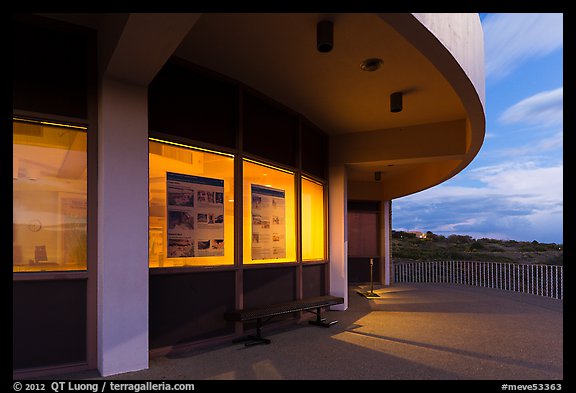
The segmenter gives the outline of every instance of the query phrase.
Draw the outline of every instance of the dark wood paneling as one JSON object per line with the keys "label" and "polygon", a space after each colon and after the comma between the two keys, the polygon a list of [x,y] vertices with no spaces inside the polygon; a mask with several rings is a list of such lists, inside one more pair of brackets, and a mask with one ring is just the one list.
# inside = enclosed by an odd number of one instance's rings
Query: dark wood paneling
{"label": "dark wood paneling", "polygon": [[[348,279],[349,283],[370,283],[370,257],[348,257]],[[380,275],[380,257],[374,257],[373,274],[373,278],[374,282],[378,282]]]}
{"label": "dark wood paneling", "polygon": [[302,157],[301,160],[302,170],[323,179],[327,179],[328,147],[328,137],[318,128],[311,125],[306,122],[303,122],[301,127],[302,131],[301,148]]}
{"label": "dark wood paneling", "polygon": [[326,295],[325,290],[325,286],[326,276],[325,272],[326,265],[322,264],[323,265],[311,265],[309,266],[303,265],[302,273],[303,281],[303,297],[306,298]]}
{"label": "dark wood paneling", "polygon": [[379,216],[377,212],[355,211],[348,211],[348,255],[354,257],[374,256],[379,254]]}
{"label": "dark wood paneling", "polygon": [[244,269],[244,308],[258,307],[276,303],[294,300],[296,299],[296,267],[272,267],[274,268],[252,269]]}
{"label": "dark wood paneling", "polygon": [[243,100],[244,113],[243,136],[244,150],[249,153],[284,164],[295,167],[297,154],[299,121],[297,116],[292,114],[269,101],[250,93],[245,93]]}
{"label": "dark wood paneling", "polygon": [[201,71],[172,62],[168,62],[150,84],[148,94],[149,128],[154,131],[231,148],[236,146],[236,131],[238,119],[238,99],[237,86],[232,83],[205,74]]}
{"label": "dark wood paneling", "polygon": [[55,27],[43,18],[14,18],[12,27],[13,97],[13,108],[23,110],[72,117],[87,118],[88,88],[88,81],[90,80],[88,62],[93,56],[88,52],[95,49],[95,32],[91,30],[82,30],[74,26],[68,29],[59,24]]}
{"label": "dark wood paneling", "polygon": [[54,280],[52,281],[21,281],[13,282],[13,366],[15,370],[27,368],[47,366],[86,361],[86,303],[86,280]]}
{"label": "dark wood paneling", "polygon": [[235,280],[233,271],[221,271],[219,272],[206,272],[182,274],[151,274],[149,285],[149,327],[150,349],[159,348],[232,333],[234,332],[234,324],[224,320],[224,312],[234,309],[235,301]]}

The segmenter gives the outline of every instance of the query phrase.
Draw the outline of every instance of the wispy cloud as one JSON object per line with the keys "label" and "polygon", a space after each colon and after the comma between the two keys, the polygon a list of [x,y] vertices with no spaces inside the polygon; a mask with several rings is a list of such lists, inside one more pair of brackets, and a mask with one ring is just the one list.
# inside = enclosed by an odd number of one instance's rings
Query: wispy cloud
{"label": "wispy cloud", "polygon": [[485,184],[485,190],[493,196],[497,196],[524,207],[528,207],[534,211],[544,209],[548,210],[562,208],[563,200],[563,166],[540,167],[534,162],[505,162],[497,165],[471,170],[470,175],[476,178]]}
{"label": "wispy cloud", "polygon": [[515,104],[504,111],[498,120],[505,124],[521,123],[530,124],[536,124],[544,126],[558,125],[563,123],[563,87],[538,93],[523,100]]}
{"label": "wispy cloud", "polygon": [[537,13],[533,14],[519,13],[503,14],[488,14],[483,20],[483,26],[485,41],[486,76],[500,78],[509,74],[525,60],[544,56],[563,47],[563,14],[545,13]]}
{"label": "wispy cloud", "polygon": [[[501,157],[523,156],[527,158],[531,157],[535,158],[540,157],[544,154],[554,151],[562,149],[563,145],[563,131],[561,130],[554,135],[535,141],[536,142],[528,141],[521,145],[517,146],[498,148],[494,149],[492,156]],[[548,160],[561,161],[563,156],[561,154],[557,157],[549,157]]]}

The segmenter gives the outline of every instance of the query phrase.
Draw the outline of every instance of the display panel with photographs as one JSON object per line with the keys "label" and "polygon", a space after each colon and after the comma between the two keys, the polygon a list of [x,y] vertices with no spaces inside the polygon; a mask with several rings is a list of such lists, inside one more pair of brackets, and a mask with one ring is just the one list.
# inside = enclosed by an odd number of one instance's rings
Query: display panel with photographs
{"label": "display panel with photographs", "polygon": [[296,261],[295,194],[295,176],[292,172],[269,165],[245,159],[243,164],[244,186],[243,207],[244,205],[243,224],[244,229],[243,238],[243,264],[258,264],[292,262]]}
{"label": "display panel with photographs", "polygon": [[224,256],[224,206],[223,202],[224,180],[167,172],[167,182],[168,258]]}
{"label": "display panel with photographs", "polygon": [[252,242],[251,253],[252,260],[258,260],[286,258],[286,231],[285,208],[285,191],[259,185],[252,184],[251,189],[252,213]]}

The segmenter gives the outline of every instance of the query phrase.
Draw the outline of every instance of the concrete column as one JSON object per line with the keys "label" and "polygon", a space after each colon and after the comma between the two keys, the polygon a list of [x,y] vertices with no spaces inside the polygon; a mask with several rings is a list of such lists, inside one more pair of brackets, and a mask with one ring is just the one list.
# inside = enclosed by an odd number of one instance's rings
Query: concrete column
{"label": "concrete column", "polygon": [[389,217],[390,217],[391,201],[385,200],[381,201],[380,238],[380,247],[381,251],[380,264],[380,282],[385,286],[389,286],[391,282],[391,243],[390,245],[391,237],[391,227]]}
{"label": "concrete column", "polygon": [[336,296],[344,297],[344,304],[333,307],[331,309],[340,310],[346,310],[348,307],[348,272],[347,265],[348,257],[347,226],[347,187],[346,170],[344,165],[330,166],[329,177],[329,247],[330,269],[330,294]]}
{"label": "concrete column", "polygon": [[148,368],[148,171],[148,145],[147,88],[104,78],[100,85],[99,97],[98,130],[98,255],[97,329],[98,333],[97,365],[100,373],[104,376]]}

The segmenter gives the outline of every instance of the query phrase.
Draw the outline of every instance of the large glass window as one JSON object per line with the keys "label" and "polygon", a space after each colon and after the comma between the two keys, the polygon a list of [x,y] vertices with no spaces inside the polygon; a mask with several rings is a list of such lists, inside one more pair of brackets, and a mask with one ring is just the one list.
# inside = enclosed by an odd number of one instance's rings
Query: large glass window
{"label": "large glass window", "polygon": [[324,200],[324,189],[323,185],[307,178],[302,177],[301,216],[302,256],[303,261],[325,260],[325,255]]}
{"label": "large glass window", "polygon": [[153,268],[161,267],[231,265],[234,263],[234,159],[232,155],[151,139],[149,143],[149,266]]}
{"label": "large glass window", "polygon": [[284,262],[296,262],[295,196],[294,173],[282,169],[244,159],[243,166],[243,212],[243,264],[250,264]]}
{"label": "large glass window", "polygon": [[13,272],[85,270],[87,265],[87,135],[85,127],[69,126],[15,119],[13,123]]}

